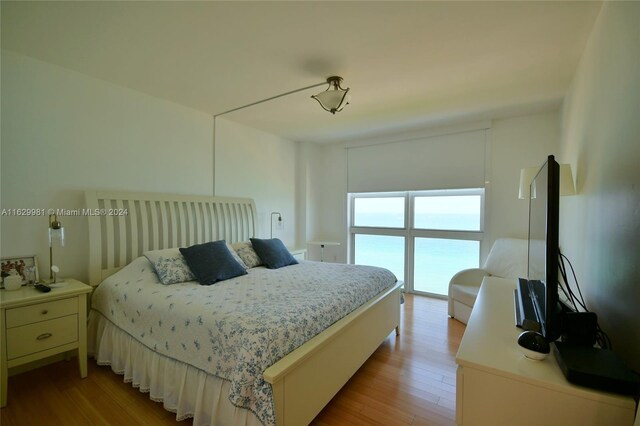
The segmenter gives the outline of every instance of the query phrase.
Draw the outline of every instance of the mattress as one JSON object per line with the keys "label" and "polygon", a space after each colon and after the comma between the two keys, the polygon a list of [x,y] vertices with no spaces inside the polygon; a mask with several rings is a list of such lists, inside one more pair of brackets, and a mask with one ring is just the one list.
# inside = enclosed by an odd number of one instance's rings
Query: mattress
{"label": "mattress", "polygon": [[106,280],[95,290],[92,300],[92,321],[107,321],[140,345],[167,359],[188,365],[194,369],[228,382],[228,400],[233,406],[252,411],[263,425],[276,424],[271,387],[262,377],[264,370],[307,341],[396,282],[395,276],[385,268],[304,261],[275,271],[261,267],[248,269],[248,274],[208,286],[202,286],[195,282],[161,285],[147,258],[140,257]]}

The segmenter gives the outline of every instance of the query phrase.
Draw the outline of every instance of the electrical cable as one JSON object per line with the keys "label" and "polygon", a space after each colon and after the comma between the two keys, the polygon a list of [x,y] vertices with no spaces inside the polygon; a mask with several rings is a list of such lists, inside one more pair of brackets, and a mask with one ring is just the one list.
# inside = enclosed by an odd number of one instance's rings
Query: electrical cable
{"label": "electrical cable", "polygon": [[567,264],[568,263],[572,273],[575,284],[576,282],[576,287],[578,291],[578,293],[580,297],[580,302],[579,300],[580,305],[584,307],[586,310],[586,305],[584,301],[584,298],[581,292],[581,290],[578,284],[578,282],[574,268],[570,261],[564,254],[560,253],[560,254],[562,258],[567,260]]}
{"label": "electrical cable", "polygon": [[566,269],[564,265],[562,257],[560,257],[559,268],[562,280],[560,283],[559,287],[562,291],[567,301],[571,303],[573,306],[574,311],[578,312],[578,308],[573,297],[571,295],[570,291],[567,290],[568,286],[568,282],[566,273]]}
{"label": "electrical cable", "polygon": [[[567,298],[569,302],[573,305],[575,312],[578,312],[578,305],[586,312],[590,312],[587,307],[576,276],[575,270],[571,262],[564,254],[559,251],[559,269],[564,285],[560,284],[559,286]],[[596,342],[598,346],[604,349],[612,350],[612,343],[607,333],[596,322]],[[564,263],[565,259],[569,265],[577,291],[577,295],[572,289],[568,277],[566,267]]]}
{"label": "electrical cable", "polygon": [[[560,261],[559,263],[560,267],[561,273],[567,289],[571,297],[572,304],[573,304],[577,313],[577,311],[576,302],[585,312],[589,312],[581,292],[574,269],[569,259],[560,252],[559,251]],[[565,258],[571,269],[573,277],[578,293],[578,295],[575,294],[571,286],[567,277],[566,271],[566,267],[564,266],[564,262]]]}

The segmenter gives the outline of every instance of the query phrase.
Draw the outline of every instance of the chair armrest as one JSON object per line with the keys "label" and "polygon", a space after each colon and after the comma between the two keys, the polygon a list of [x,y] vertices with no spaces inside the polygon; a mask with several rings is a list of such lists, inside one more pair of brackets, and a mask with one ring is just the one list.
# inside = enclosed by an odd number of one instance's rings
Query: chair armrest
{"label": "chair armrest", "polygon": [[483,278],[490,275],[490,273],[483,269],[479,268],[471,268],[469,269],[465,269],[460,271],[453,276],[450,281],[450,286],[453,284],[458,284],[462,285],[475,286],[480,287]]}
{"label": "chair armrest", "polygon": [[448,289],[448,312],[449,316],[454,317],[454,301],[451,296],[452,292],[452,286],[455,284],[467,286],[471,286],[480,287],[483,277],[492,275],[487,271],[480,268],[471,268],[462,270],[457,273],[451,278]]}

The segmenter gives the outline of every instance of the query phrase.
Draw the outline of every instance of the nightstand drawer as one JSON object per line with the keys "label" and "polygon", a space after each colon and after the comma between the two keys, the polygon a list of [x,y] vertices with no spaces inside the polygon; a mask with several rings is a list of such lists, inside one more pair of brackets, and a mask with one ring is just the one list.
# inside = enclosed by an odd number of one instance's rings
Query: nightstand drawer
{"label": "nightstand drawer", "polygon": [[78,301],[77,297],[35,304],[33,305],[10,309],[6,310],[6,327],[11,328],[70,315],[78,313]]}
{"label": "nightstand drawer", "polygon": [[78,315],[70,315],[64,317],[8,329],[6,333],[7,343],[7,356],[8,360],[38,352],[66,344],[78,341]]}

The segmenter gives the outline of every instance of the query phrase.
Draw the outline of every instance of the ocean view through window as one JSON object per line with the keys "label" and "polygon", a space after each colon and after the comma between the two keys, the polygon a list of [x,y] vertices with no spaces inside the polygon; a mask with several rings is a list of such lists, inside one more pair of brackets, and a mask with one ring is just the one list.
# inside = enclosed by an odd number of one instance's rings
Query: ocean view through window
{"label": "ocean view through window", "polygon": [[463,189],[456,190],[418,191],[382,193],[349,194],[350,217],[349,228],[350,262],[384,267],[392,271],[398,279],[405,281],[405,291],[442,296],[447,294],[449,279],[461,269],[478,267],[483,226],[484,189]]}

